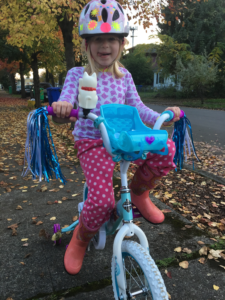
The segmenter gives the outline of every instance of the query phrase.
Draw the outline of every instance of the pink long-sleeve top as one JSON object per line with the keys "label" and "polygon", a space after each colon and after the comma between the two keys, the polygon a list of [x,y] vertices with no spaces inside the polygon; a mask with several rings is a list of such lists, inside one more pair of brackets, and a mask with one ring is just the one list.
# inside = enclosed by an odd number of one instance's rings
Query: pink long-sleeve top
{"label": "pink long-sleeve top", "polygon": [[[96,108],[91,111],[100,117],[100,106],[104,104],[109,104],[113,103],[120,104],[124,104],[136,107],[143,122],[150,125],[154,125],[157,118],[160,114],[152,110],[144,105],[140,98],[138,94],[131,75],[128,70],[124,68],[120,68],[120,70],[125,76],[119,79],[113,78],[112,74],[108,72],[99,72],[97,80],[97,87],[96,91],[98,96],[98,100]],[[62,91],[60,97],[57,101],[66,101],[72,104],[74,106],[75,102],[78,107],[78,96],[79,78],[83,78],[84,67],[76,67],[69,70],[66,77]],[[92,121],[87,119],[79,119],[75,124],[74,129],[72,133],[74,136],[75,140],[85,139],[83,138],[98,139],[102,137],[99,130],[95,128]]]}

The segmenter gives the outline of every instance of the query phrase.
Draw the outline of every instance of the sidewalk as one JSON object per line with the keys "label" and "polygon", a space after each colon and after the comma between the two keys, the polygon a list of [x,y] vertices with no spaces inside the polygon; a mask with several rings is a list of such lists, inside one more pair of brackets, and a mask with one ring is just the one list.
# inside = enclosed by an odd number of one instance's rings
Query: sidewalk
{"label": "sidewalk", "polygon": [[[69,179],[64,188],[59,181],[53,180],[49,183],[33,181],[30,176],[22,179],[21,175],[23,164],[21,152],[24,137],[19,137],[13,145],[14,137],[4,141],[0,135],[0,236],[1,240],[0,247],[0,264],[1,268],[0,279],[0,300],[29,300],[33,299],[48,300],[57,300],[61,299],[78,300],[88,299],[109,300],[114,299],[111,284],[111,264],[113,236],[108,237],[105,250],[97,251],[92,247],[85,257],[84,263],[80,273],[75,276],[70,276],[64,271],[63,258],[66,246],[70,241],[72,233],[63,235],[61,246],[55,246],[51,240],[38,236],[41,230],[51,237],[53,223],[59,223],[63,226],[71,224],[74,216],[78,216],[77,206],[82,200],[82,193],[84,176],[78,163],[74,164],[66,156],[61,163],[62,172]],[[200,257],[199,250],[205,245],[211,245],[216,243],[215,239],[211,239],[206,233],[197,228],[189,221],[154,197],[153,201],[163,210],[167,210],[165,223],[158,225],[151,225],[142,218],[140,226],[144,231],[150,243],[150,253],[159,266],[167,288],[172,300],[225,300],[225,271],[220,265],[225,265],[225,261],[218,258],[218,262],[213,259],[208,259],[203,255],[206,261],[203,265],[199,261]],[[176,247],[187,248],[193,253],[177,252],[173,251]],[[178,263],[183,261],[189,261],[188,269],[182,269]],[[18,224],[18,228],[13,230],[7,228],[13,224]],[[213,290],[213,285],[218,286],[218,290]],[[116,187],[115,194],[120,189]],[[166,269],[170,277],[165,273]]]}

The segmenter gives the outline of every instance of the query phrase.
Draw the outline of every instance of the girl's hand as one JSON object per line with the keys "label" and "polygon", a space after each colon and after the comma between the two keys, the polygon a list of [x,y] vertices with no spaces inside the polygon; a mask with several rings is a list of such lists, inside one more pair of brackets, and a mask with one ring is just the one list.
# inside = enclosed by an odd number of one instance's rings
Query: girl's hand
{"label": "girl's hand", "polygon": [[163,125],[166,126],[170,126],[175,122],[180,120],[180,115],[181,111],[179,107],[168,107],[164,110],[166,111],[169,110],[174,112],[174,119],[168,122],[164,122]]}
{"label": "girl's hand", "polygon": [[53,111],[56,115],[57,116],[53,116],[53,121],[57,123],[65,123],[76,122],[77,119],[74,117],[72,117],[68,118],[70,114],[72,109],[73,109],[73,105],[72,104],[65,101],[59,101],[57,102],[53,102],[52,105]]}

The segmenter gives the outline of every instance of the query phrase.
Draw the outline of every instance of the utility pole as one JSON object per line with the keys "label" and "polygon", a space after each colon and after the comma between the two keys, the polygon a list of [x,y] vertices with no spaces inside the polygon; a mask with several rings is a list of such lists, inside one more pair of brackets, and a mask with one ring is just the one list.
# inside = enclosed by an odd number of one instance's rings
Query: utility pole
{"label": "utility pole", "polygon": [[138,28],[137,26],[133,27],[130,26],[130,30],[132,31],[132,36],[131,34],[132,40],[132,49],[134,46],[134,37],[138,37],[136,36],[134,36],[134,31],[139,29]]}

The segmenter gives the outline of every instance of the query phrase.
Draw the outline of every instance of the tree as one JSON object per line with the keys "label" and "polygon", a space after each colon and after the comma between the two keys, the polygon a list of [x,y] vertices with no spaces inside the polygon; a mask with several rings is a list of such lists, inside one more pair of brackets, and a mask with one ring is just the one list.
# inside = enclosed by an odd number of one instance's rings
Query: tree
{"label": "tree", "polygon": [[218,66],[215,65],[211,60],[210,62],[206,55],[202,56],[193,54],[192,58],[187,64],[187,66],[184,65],[180,57],[177,58],[176,73],[180,79],[184,91],[196,91],[201,99],[201,103],[204,104],[204,94],[210,86],[214,85],[218,78],[217,76],[218,72]]}
{"label": "tree", "polygon": [[60,49],[59,45],[60,41],[59,37],[57,36],[58,28],[56,20],[47,14],[44,14],[41,7],[40,2],[33,0],[31,3],[24,0],[13,0],[9,2],[2,2],[0,8],[0,22],[1,28],[8,31],[7,42],[12,45],[26,50],[27,54],[30,59],[30,64],[33,71],[36,106],[37,107],[41,106],[40,99],[38,67],[39,61],[48,55],[48,64],[57,65],[61,58],[59,57]]}
{"label": "tree", "polygon": [[0,71],[3,70],[4,70],[9,74],[9,78],[12,88],[12,92],[15,93],[16,93],[15,75],[19,68],[19,63],[15,61],[12,61],[10,64],[6,59],[2,61],[0,59]]}
{"label": "tree", "polygon": [[179,43],[189,44],[191,51],[196,54],[201,55],[206,52],[208,54],[220,43],[225,42],[225,37],[224,33],[225,29],[225,2],[222,0],[197,0],[189,0],[185,1],[186,5],[179,8],[180,1],[176,0],[172,2],[177,11],[175,12],[166,7],[161,11],[165,19],[158,23],[158,25],[161,30],[161,34],[168,35],[170,36]]}
{"label": "tree", "polygon": [[146,56],[144,53],[139,53],[138,49],[138,45],[135,50],[131,53],[126,55],[121,61],[121,62],[128,70],[132,75],[135,84],[138,85],[152,85],[153,81],[153,78],[154,74],[151,65]]}
{"label": "tree", "polygon": [[[18,47],[7,44],[6,37],[7,39],[8,31],[0,30],[0,59],[4,61],[6,60],[9,65],[12,61],[14,65],[16,60],[19,64],[19,69],[17,70],[20,74],[21,80],[21,84],[22,98],[26,98],[24,83],[24,73],[27,73],[30,69],[30,68],[27,55],[26,56],[26,51],[23,51],[23,49],[19,49]],[[13,79],[11,74],[11,79],[14,83],[16,79]],[[15,92],[15,86],[13,83],[13,92]]]}

